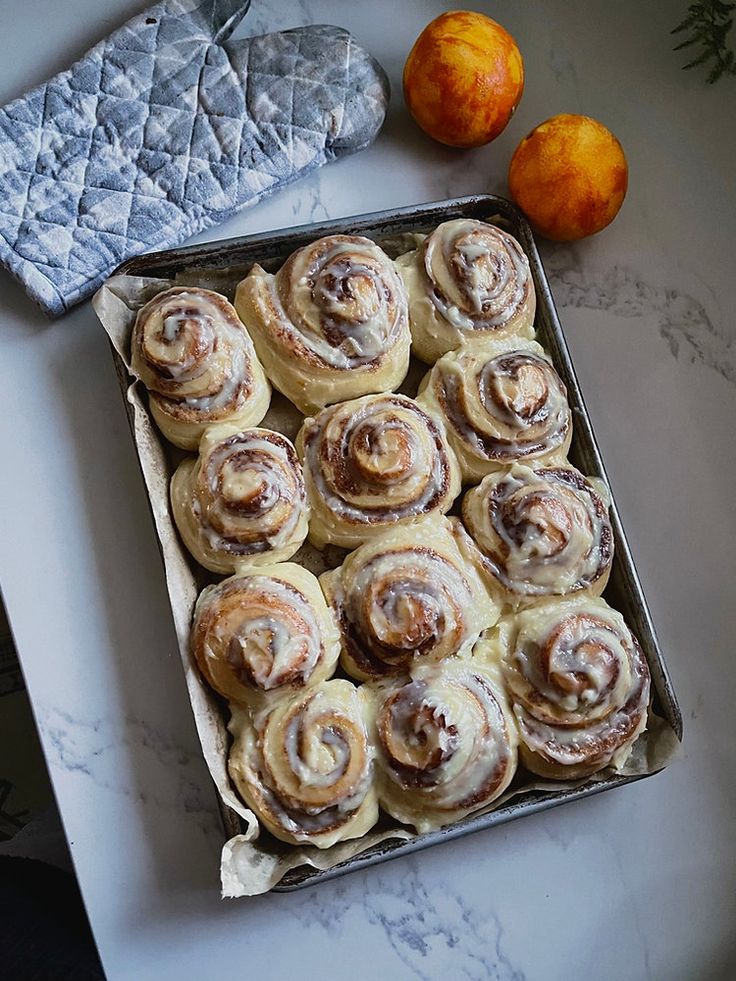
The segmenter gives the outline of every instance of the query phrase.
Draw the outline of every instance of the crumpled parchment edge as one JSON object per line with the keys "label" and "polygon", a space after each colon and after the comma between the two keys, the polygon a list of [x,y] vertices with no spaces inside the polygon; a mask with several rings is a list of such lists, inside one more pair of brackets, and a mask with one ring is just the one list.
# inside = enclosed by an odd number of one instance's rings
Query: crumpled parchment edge
{"label": "crumpled parchment edge", "polygon": [[[222,801],[244,821],[245,830],[226,841],[221,852],[221,878],[223,899],[259,895],[272,890],[289,871],[304,865],[319,870],[331,869],[390,840],[409,840],[419,837],[413,830],[397,824],[393,829],[369,832],[360,839],[342,842],[324,851],[313,846],[262,845],[259,839],[260,825],[254,813],[243,805],[232,785],[227,770],[229,739],[224,705],[203,681],[189,649],[189,629],[198,591],[189,556],[179,540],[169,508],[169,482],[172,471],[164,448],[165,442],[152,421],[139,382],[125,384],[121,376],[125,398],[131,408],[131,425],[161,550],[174,623],[192,709],[205,760]],[[118,275],[108,280],[94,297],[93,305],[114,349],[130,374],[129,341],[137,310],[155,294],[175,284],[170,280]],[[636,742],[632,755],[615,775],[635,777],[658,772],[676,756],[681,743],[667,722],[650,712],[648,728]],[[611,771],[604,771],[584,780],[555,782],[535,780],[512,789],[484,809],[464,820],[468,823],[507,804],[516,797],[535,791],[551,794],[611,779]],[[231,294],[233,285],[248,272],[246,268],[214,272],[191,270],[176,279],[176,285],[200,286]],[[293,407],[287,407],[276,398],[263,424],[293,437],[296,424]],[[313,549],[304,564],[319,574]]]}

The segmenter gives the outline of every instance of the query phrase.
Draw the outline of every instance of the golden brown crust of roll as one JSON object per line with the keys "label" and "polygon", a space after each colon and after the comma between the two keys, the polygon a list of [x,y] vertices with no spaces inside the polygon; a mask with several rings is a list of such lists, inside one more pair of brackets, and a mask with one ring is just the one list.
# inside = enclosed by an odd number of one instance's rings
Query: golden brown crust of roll
{"label": "golden brown crust of roll", "polygon": [[155,296],[138,312],[131,339],[131,368],[148,389],[151,412],[160,429],[171,442],[185,449],[195,449],[205,429],[211,425],[227,422],[244,428],[259,423],[267,411],[270,400],[270,388],[249,336],[234,308],[224,296],[209,290],[193,287],[173,287]]}
{"label": "golden brown crust of roll", "polygon": [[514,337],[487,341],[484,345],[452,352],[441,358],[422,382],[418,402],[443,419],[450,444],[456,453],[466,483],[476,483],[486,475],[517,461],[539,464],[564,460],[572,438],[572,420],[565,387],[541,346],[535,342]]}
{"label": "golden brown crust of roll", "polygon": [[608,513],[607,491],[600,481],[595,485],[571,465],[533,466],[515,464],[506,470],[491,474],[465,495],[462,508],[464,523],[483,557],[483,566],[490,580],[504,590],[506,601],[514,607],[524,606],[550,596],[562,596],[582,591],[600,595],[607,583],[613,557],[613,535]]}
{"label": "golden brown crust of roll", "polygon": [[527,768],[544,777],[556,779],[578,779],[612,765],[619,769],[630,755],[634,742],[646,726],[650,686],[649,670],[641,648],[619,613],[600,598],[582,595],[562,600],[550,600],[503,620],[476,645],[474,656],[481,661],[502,663],[506,686],[519,729],[522,760]]}
{"label": "golden brown crust of roll", "polygon": [[349,548],[357,546],[395,524],[407,524],[433,513],[445,513],[451,506],[460,489],[459,467],[447,440],[441,423],[426,413],[414,400],[401,394],[367,396],[327,408],[314,418],[306,420],[297,438],[296,447],[304,463],[305,478],[311,509],[309,538],[318,548],[330,543]]}
{"label": "golden brown crust of roll", "polygon": [[527,258],[516,239],[494,225],[471,219],[457,219],[443,223],[426,237],[419,248],[395,260],[408,291],[413,353],[423,361],[432,365],[442,355],[463,345],[476,346],[490,337],[517,335],[530,338],[534,336],[533,324],[536,305],[536,296]]}
{"label": "golden brown crust of roll", "polygon": [[451,658],[439,663],[414,667],[409,679],[398,679],[368,688],[372,695],[374,730],[377,748],[379,802],[394,818],[424,832],[452,823],[487,806],[501,795],[513,778],[517,761],[517,741],[516,728],[494,667]]}
{"label": "golden brown crust of roll", "polygon": [[294,252],[274,276],[256,265],[236,289],[235,306],[249,329],[270,380],[305,414],[315,412],[329,404],[370,393],[390,391],[403,381],[409,365],[410,336],[406,292],[392,261],[374,242],[361,236],[333,235],[318,240]]}
{"label": "golden brown crust of roll", "polygon": [[213,688],[230,701],[260,709],[271,698],[293,693],[324,680],[332,674],[336,666],[340,647],[339,634],[334,616],[325,601],[317,579],[305,569],[293,563],[280,563],[237,575],[206,588],[198,599],[191,634],[191,650],[205,679]]}
{"label": "golden brown crust of roll", "polygon": [[279,839],[294,844],[312,844],[323,849],[345,839],[360,837],[374,825],[379,815],[373,779],[373,748],[368,735],[364,697],[350,682],[334,678],[293,698],[279,700],[266,717],[257,721],[245,720],[235,735],[229,761],[229,772],[240,794],[262,823]]}
{"label": "golden brown crust of roll", "polygon": [[335,611],[342,637],[342,666],[347,673],[360,680],[370,680],[408,672],[416,664],[457,655],[467,655],[482,631],[495,623],[500,612],[500,604],[491,598],[477,570],[460,552],[453,533],[456,522],[438,515],[409,526],[390,529],[350,554],[339,568],[325,573],[320,580],[324,592]]}
{"label": "golden brown crust of roll", "polygon": [[309,511],[301,466],[292,443],[279,433],[260,428],[232,432],[229,427],[213,427],[203,437],[198,458],[182,462],[172,478],[171,487],[172,513],[185,544],[197,561],[214,572],[227,573],[253,565],[269,564],[290,558],[306,539]]}

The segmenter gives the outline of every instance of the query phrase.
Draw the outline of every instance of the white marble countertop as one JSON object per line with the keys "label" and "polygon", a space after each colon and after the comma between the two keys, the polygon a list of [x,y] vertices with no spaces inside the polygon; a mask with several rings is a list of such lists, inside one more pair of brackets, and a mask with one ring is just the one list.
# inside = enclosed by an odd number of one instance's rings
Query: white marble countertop
{"label": "white marble countertop", "polygon": [[[640,0],[478,4],[506,25],[518,39],[526,61],[528,88],[508,132],[491,146],[465,154],[434,145],[413,126],[401,102],[400,73],[408,49],[424,23],[447,5],[436,2],[257,2],[239,32],[328,20],[349,27],[383,62],[395,83],[390,118],[376,145],[362,154],[326,168],[212,233],[214,238],[472,192],[505,190],[506,163],[515,144],[534,124],[559,111],[586,112],[606,122],[622,140],[630,163],[630,192],[618,220],[598,238],[570,247],[544,247],[553,289],[685,718],[682,758],[651,780],[526,819],[299,893],[226,903],[218,900],[218,856],[222,838],[211,783],[200,756],[179,662],[154,533],[106,341],[88,304],[53,325],[44,322],[4,273],[0,298],[3,479],[0,491],[0,577],[83,895],[105,968],[110,979],[317,978],[588,979],[722,979],[736,976],[736,824],[734,602],[736,351],[733,303],[735,217],[736,82],[730,78],[709,89],[696,73],[681,73],[668,31],[683,14],[686,0],[644,4]],[[23,0],[3,0],[0,103],[57,70],[143,5],[142,0]]]}

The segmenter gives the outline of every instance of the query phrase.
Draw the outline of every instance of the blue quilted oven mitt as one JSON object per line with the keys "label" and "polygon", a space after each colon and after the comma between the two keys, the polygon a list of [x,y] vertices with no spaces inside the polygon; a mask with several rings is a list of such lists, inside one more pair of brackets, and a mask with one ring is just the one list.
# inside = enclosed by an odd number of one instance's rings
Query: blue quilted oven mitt
{"label": "blue quilted oven mitt", "polygon": [[67,70],[0,110],[0,260],[49,315],[58,316],[91,294],[122,260],[149,250],[172,247],[332,159],[362,149],[375,138],[383,122],[389,98],[388,81],[380,65],[343,30],[330,26],[312,26],[235,41],[226,40],[248,9],[248,0],[165,0],[124,25]]}

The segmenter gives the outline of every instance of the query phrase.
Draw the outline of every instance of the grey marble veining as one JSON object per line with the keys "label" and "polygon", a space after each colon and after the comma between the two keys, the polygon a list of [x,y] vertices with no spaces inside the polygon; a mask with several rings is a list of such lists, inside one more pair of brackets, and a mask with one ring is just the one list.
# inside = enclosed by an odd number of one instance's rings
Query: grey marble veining
{"label": "grey marble veining", "polygon": [[344,931],[349,912],[359,909],[367,925],[381,931],[410,977],[425,981],[444,976],[471,981],[525,981],[525,974],[514,967],[504,949],[503,928],[498,914],[492,908],[481,912],[447,881],[426,882],[421,873],[421,859],[412,858],[405,861],[402,875],[387,873],[381,869],[369,876],[359,876],[336,883],[328,893],[323,889],[300,900],[289,912],[302,926],[318,925],[328,936],[337,937]]}
{"label": "grey marble veining", "polygon": [[[54,769],[87,777],[94,786],[128,798],[136,799],[146,806],[165,812],[170,820],[176,820],[181,813],[189,815],[203,833],[222,839],[222,825],[214,794],[197,779],[201,770],[201,757],[176,743],[171,734],[149,720],[126,718],[121,726],[101,717],[79,718],[56,706],[41,706],[38,715],[40,733],[47,751],[49,765]],[[136,772],[119,764],[131,751],[135,754],[149,777],[143,784],[137,779]]]}
{"label": "grey marble veining", "polygon": [[[550,0],[541,7],[504,0],[484,7],[519,39],[528,69],[524,99],[506,132],[490,146],[462,154],[433,143],[412,124],[401,101],[401,72],[408,48],[425,23],[447,5],[435,0],[350,5],[331,0],[253,4],[253,30],[278,30],[304,23],[337,22],[380,59],[391,78],[393,95],[386,127],[374,146],[307,179],[204,237],[219,238],[475,192],[504,192],[508,160],[519,138],[554,111],[586,112],[607,122],[622,141],[630,162],[630,190],[618,219],[596,238],[571,246],[544,244],[544,258],[583,389],[687,722],[682,759],[651,780],[498,828],[299,893],[222,904],[216,892],[220,833],[211,784],[198,753],[150,522],[107,347],[89,310],[79,309],[57,330],[44,328],[9,281],[0,297],[4,413],[0,415],[7,472],[0,515],[0,575],[81,886],[108,976],[113,979],[196,981],[204,977],[257,978],[465,979],[719,981],[736,976],[736,871],[729,862],[736,836],[732,752],[736,739],[732,548],[736,527],[729,489],[736,477],[731,437],[736,413],[732,245],[736,232],[732,202],[736,133],[724,123],[734,115],[733,82],[707,89],[694,73],[681,73],[668,30],[681,16],[682,2]],[[34,27],[47,13],[45,0],[26,0],[6,26],[0,88],[7,99],[55,69],[54,50],[80,54],[79,23],[102,36],[138,8],[131,2],[69,0],[56,22],[52,44]],[[43,616],[39,616],[39,566],[43,567]]]}
{"label": "grey marble veining", "polygon": [[617,264],[606,270],[591,270],[569,260],[574,258],[574,248],[548,244],[541,250],[556,303],[562,309],[568,307],[607,311],[615,316],[639,318],[651,315],[657,318],[659,332],[674,357],[702,363],[716,371],[729,382],[736,382],[736,331],[732,323],[730,332],[711,315],[705,305],[693,296],[676,288],[652,285],[633,269]]}

